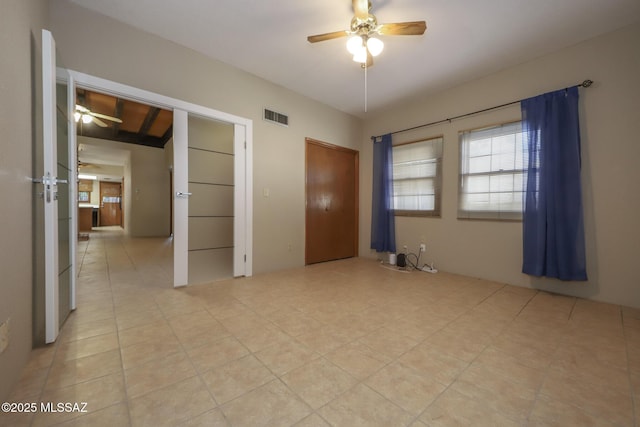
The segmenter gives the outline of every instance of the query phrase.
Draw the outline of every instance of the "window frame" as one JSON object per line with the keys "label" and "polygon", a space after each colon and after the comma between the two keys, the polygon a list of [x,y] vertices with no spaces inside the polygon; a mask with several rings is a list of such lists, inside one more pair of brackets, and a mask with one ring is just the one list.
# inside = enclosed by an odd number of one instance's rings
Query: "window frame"
{"label": "window frame", "polygon": [[[395,216],[416,217],[442,218],[442,193],[443,171],[444,141],[444,135],[436,135],[410,141],[402,142],[393,144],[392,150],[394,150],[394,155],[397,147],[422,143],[428,143],[436,140],[440,140],[440,156],[435,158],[436,173],[433,177],[434,183],[434,206],[433,210],[421,210],[395,209],[395,184],[393,192],[394,206],[393,211]],[[393,179],[394,185],[397,179]],[[395,155],[394,157],[394,166],[395,164]]]}
{"label": "window frame", "polygon": [[[458,200],[457,219],[462,220],[481,220],[507,222],[521,222],[524,211],[524,194],[526,186],[527,166],[526,143],[522,126],[522,120],[519,119],[481,127],[458,131],[459,149]],[[514,126],[519,126],[523,153],[521,159],[522,169],[517,168],[506,170],[502,170],[483,172],[465,172],[465,162],[468,162],[469,157],[465,157],[465,135],[477,132],[488,131],[507,127]],[[522,174],[522,186],[519,192],[514,187],[512,194],[520,193],[522,195],[521,208],[519,211],[507,210],[475,210],[463,209],[463,199],[466,194],[472,194],[464,191],[465,178],[471,176],[486,176],[488,177],[504,175],[515,177],[518,174]],[[501,153],[494,152],[492,146],[491,157]],[[516,144],[514,148],[516,157],[518,148]],[[500,193],[488,191],[488,194],[495,194]],[[517,157],[513,160],[517,163]]]}
{"label": "window frame", "polygon": [[87,203],[91,202],[90,201],[90,193],[92,192],[84,191],[78,191],[78,202]]}

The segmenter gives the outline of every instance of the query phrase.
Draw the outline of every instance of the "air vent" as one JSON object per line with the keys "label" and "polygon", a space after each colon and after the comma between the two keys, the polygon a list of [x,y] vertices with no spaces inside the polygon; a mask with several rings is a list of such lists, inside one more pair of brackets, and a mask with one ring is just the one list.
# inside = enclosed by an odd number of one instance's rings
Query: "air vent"
{"label": "air vent", "polygon": [[263,119],[267,121],[288,127],[288,123],[289,119],[287,115],[282,114],[265,108],[264,110]]}

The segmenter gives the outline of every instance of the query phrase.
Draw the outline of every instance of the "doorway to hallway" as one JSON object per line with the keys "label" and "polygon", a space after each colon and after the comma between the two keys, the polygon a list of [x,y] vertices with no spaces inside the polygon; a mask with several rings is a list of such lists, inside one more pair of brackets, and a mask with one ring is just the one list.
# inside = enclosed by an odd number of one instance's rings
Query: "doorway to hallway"
{"label": "doorway to hallway", "polygon": [[97,290],[93,287],[99,282],[106,280],[110,280],[112,286],[118,287],[119,291],[125,293],[129,292],[133,294],[148,287],[169,289],[173,287],[173,259],[172,239],[168,237],[142,237],[138,238],[127,236],[124,230],[118,226],[104,226],[95,228],[91,231],[89,240],[78,242],[78,290],[79,306],[92,300],[92,294]]}
{"label": "doorway to hallway", "polygon": [[[70,71],[79,87],[83,87],[122,98],[150,104],[162,109],[173,110],[173,118],[172,141],[166,144],[171,155],[167,159],[171,174],[166,174],[162,177],[168,181],[171,175],[172,187],[171,219],[173,226],[173,283],[175,287],[191,284],[191,259],[201,254],[202,250],[231,250],[232,277],[252,276],[252,190],[252,145],[252,121],[248,119],[129,86],[76,72]],[[193,191],[192,187],[203,183],[193,181],[189,175],[192,161],[187,151],[195,147],[190,147],[192,127],[189,117],[196,117],[230,125],[233,130],[232,134],[233,154],[223,150],[233,161],[233,168],[229,170],[233,176],[233,216],[232,247],[227,240],[220,242],[207,242],[207,246],[194,248],[190,245],[194,231],[190,226],[191,196],[197,197],[197,191]],[[144,199],[145,193],[138,191],[138,180],[127,179],[127,187],[123,189],[125,197]],[[126,219],[125,229],[132,220],[129,210],[132,208],[129,203],[125,203],[128,208],[124,215]],[[206,185],[228,185],[228,183],[215,181],[206,181]],[[207,213],[207,217],[213,218],[220,215]],[[161,198],[166,202],[166,192]],[[210,223],[217,220],[207,218]],[[205,147],[203,152],[212,151]],[[227,212],[222,216],[231,216]],[[143,220],[142,225],[149,223]]]}

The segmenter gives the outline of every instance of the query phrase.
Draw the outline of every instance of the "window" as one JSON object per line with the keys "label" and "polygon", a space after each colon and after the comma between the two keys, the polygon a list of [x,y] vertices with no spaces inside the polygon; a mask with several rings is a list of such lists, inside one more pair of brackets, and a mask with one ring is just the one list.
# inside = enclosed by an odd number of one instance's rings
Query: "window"
{"label": "window", "polygon": [[440,216],[441,171],[442,147],[443,141],[442,137],[438,137],[409,143],[399,144],[393,147],[393,207],[396,215],[417,216]]}
{"label": "window", "polygon": [[81,202],[89,202],[90,200],[90,192],[83,191],[79,191],[78,194],[78,201]]}
{"label": "window", "polygon": [[524,184],[526,180],[526,153],[523,146],[521,121],[483,129],[460,132],[460,187],[458,211],[458,218],[517,220],[522,219]]}

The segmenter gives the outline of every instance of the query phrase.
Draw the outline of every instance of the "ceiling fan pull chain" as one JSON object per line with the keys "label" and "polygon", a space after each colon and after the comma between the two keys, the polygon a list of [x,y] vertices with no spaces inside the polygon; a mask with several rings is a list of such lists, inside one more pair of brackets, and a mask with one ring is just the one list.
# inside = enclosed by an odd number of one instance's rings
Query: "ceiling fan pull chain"
{"label": "ceiling fan pull chain", "polygon": [[367,98],[367,68],[368,68],[366,64],[364,64],[364,111],[366,114],[367,110],[367,103],[368,105]]}
{"label": "ceiling fan pull chain", "polygon": [[352,56],[354,61],[361,64],[365,71],[364,82],[365,89],[364,100],[364,112],[367,113],[367,68],[373,64],[373,58],[382,52],[384,44],[377,36],[400,35],[423,35],[426,29],[426,21],[415,21],[379,24],[377,18],[373,15],[371,1],[367,0],[352,0],[352,6],[354,13],[349,29],[345,30],[308,36],[306,41],[313,43],[325,41],[348,36],[347,49]]}

